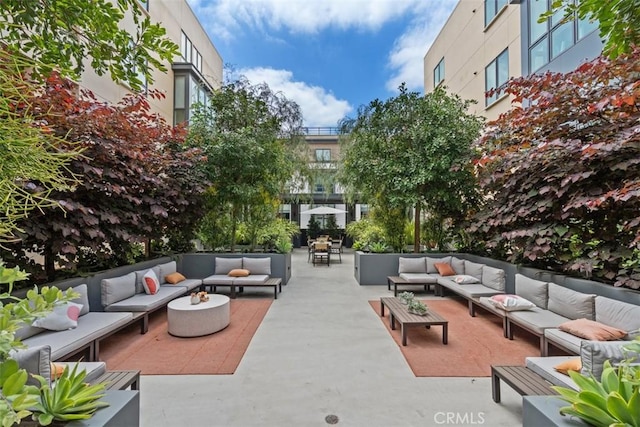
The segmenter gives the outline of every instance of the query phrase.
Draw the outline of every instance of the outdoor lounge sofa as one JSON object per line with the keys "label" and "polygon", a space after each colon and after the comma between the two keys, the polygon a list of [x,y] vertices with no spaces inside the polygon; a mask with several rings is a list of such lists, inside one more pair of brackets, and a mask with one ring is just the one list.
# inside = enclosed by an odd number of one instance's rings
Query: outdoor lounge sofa
{"label": "outdoor lounge sofa", "polygon": [[202,284],[203,288],[212,288],[214,292],[218,286],[230,287],[232,299],[236,294],[236,287],[241,290],[245,287],[274,287],[274,294],[276,299],[278,288],[282,284],[280,279],[275,280],[271,278],[271,258],[267,257],[214,257],[214,274],[208,276],[202,279]]}
{"label": "outdoor lounge sofa", "polygon": [[[447,289],[467,299],[470,315],[475,316],[475,306],[478,302],[478,297],[489,296],[505,293],[505,272],[501,269],[451,256],[446,256],[441,258],[421,257],[399,257],[398,275],[406,281],[417,284],[434,284],[438,294],[443,295],[443,290]],[[441,274],[436,264],[448,264],[455,274],[446,276]]]}

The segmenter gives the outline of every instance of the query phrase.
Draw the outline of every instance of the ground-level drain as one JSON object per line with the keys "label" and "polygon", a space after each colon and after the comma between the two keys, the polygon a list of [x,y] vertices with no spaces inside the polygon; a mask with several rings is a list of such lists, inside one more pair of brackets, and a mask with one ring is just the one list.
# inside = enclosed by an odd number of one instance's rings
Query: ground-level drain
{"label": "ground-level drain", "polygon": [[339,420],[338,416],[332,414],[325,416],[325,420],[327,424],[336,424],[340,421]]}

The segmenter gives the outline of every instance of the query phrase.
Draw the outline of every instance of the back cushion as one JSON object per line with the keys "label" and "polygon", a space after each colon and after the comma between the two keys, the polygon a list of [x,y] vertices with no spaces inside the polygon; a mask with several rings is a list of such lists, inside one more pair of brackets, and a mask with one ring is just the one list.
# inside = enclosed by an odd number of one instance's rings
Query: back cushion
{"label": "back cushion", "polygon": [[166,278],[169,274],[175,273],[177,270],[177,265],[175,261],[171,261],[166,263],[158,265],[159,273],[157,276],[161,284],[163,283],[167,283]]}
{"label": "back cushion", "polygon": [[435,266],[435,263],[445,263],[450,264],[451,262],[451,256],[447,256],[442,258],[438,258],[424,257],[426,258],[427,268],[427,273],[436,274],[439,272]]}
{"label": "back cushion", "polygon": [[482,271],[484,266],[485,265],[465,260],[464,263],[464,269],[465,273],[464,274],[474,277],[481,281],[482,281]]}
{"label": "back cushion", "polygon": [[[49,345],[42,345],[18,350],[11,354],[11,358],[17,361],[18,364],[21,369],[25,369],[28,373],[40,375],[46,380],[49,381],[51,377],[51,349]],[[27,384],[40,386],[40,383],[30,375],[27,380]]]}
{"label": "back cushion", "polygon": [[79,314],[81,316],[89,313],[90,309],[88,295],[88,289],[86,284],[82,284],[73,288],[73,291],[79,293],[80,296],[70,301],[83,306]]}
{"label": "back cushion", "polygon": [[462,275],[466,274],[465,271],[465,261],[461,259],[455,258],[457,257],[452,257],[450,263],[451,266],[454,270],[457,275]]}
{"label": "back cushion", "polygon": [[425,257],[413,258],[403,257],[399,257],[399,263],[398,274],[407,273],[427,273],[427,267]]}
{"label": "back cushion", "polygon": [[515,274],[515,293],[520,296],[532,302],[537,306],[543,309],[547,309],[548,299],[548,283],[530,278],[520,274]]}
{"label": "back cushion", "polygon": [[116,302],[132,297],[136,294],[136,272],[133,272],[126,275],[109,279],[103,279],[101,283],[101,301],[103,306],[105,307]]}
{"label": "back cushion", "polygon": [[242,258],[231,258],[215,257],[215,275],[227,275],[231,270],[236,269],[242,269]]}
{"label": "back cushion", "polygon": [[634,339],[640,335],[640,306],[600,296],[595,297],[595,321],[621,329],[628,332],[628,339]]}
{"label": "back cushion", "polygon": [[248,270],[250,274],[254,274],[271,275],[271,258],[252,258],[242,257],[242,268]]}
{"label": "back cushion", "polygon": [[605,360],[610,360],[613,366],[628,358],[631,359],[632,364],[640,362],[640,354],[623,350],[623,345],[629,344],[623,341],[598,341],[582,340],[581,345],[580,354],[582,365],[581,374],[586,375],[593,374],[597,379],[601,378],[603,366]]}
{"label": "back cushion", "polygon": [[548,304],[548,310],[565,317],[572,319],[585,318],[591,320],[595,320],[595,295],[582,293],[558,285],[553,283],[549,283],[548,288],[549,295]]}
{"label": "back cushion", "polygon": [[506,283],[505,274],[504,270],[484,265],[482,271],[482,283],[483,285],[499,291],[504,292]]}

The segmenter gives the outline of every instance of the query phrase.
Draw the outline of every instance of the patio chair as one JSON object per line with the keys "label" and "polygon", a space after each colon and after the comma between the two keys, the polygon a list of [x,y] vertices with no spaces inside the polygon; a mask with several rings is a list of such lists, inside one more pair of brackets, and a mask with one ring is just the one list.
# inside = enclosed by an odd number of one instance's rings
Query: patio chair
{"label": "patio chair", "polygon": [[311,259],[313,244],[314,244],[316,240],[311,238],[308,238],[307,247],[308,245],[308,261],[307,261],[308,263]]}
{"label": "patio chair", "polygon": [[315,267],[316,263],[321,264],[325,263],[330,267],[330,259],[331,249],[329,244],[325,242],[315,242],[312,246],[312,262]]}
{"label": "patio chair", "polygon": [[330,249],[331,254],[337,254],[341,264],[341,255],[343,251],[342,243],[342,239],[338,240],[333,240]]}

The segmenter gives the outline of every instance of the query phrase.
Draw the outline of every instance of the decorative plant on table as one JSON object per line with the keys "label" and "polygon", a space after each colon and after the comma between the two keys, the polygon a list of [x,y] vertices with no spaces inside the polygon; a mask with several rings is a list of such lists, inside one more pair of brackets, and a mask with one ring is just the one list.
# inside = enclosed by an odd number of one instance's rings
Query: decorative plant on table
{"label": "decorative plant on table", "polygon": [[0,416],[2,427],[7,427],[17,424],[29,416],[40,425],[48,425],[55,421],[67,421],[89,419],[96,410],[109,404],[98,400],[103,397],[104,384],[89,385],[84,382],[86,375],[85,371],[77,372],[77,364],[71,371],[68,367],[57,381],[56,387],[51,387],[48,381],[41,376],[33,375],[40,382],[40,387],[27,384],[28,374],[25,369],[20,369],[16,360],[11,358],[11,351],[25,347],[15,336],[16,331],[25,324],[29,324],[36,318],[44,316],[50,312],[56,303],[70,300],[78,295],[70,289],[64,292],[54,287],[43,287],[39,293],[37,288],[28,291],[25,299],[12,296],[14,282],[27,279],[27,274],[17,268],[7,268],[0,260],[0,284],[8,285],[7,292],[0,293]]}
{"label": "decorative plant on table", "polygon": [[[577,391],[572,389],[558,386],[552,386],[570,406],[564,407],[560,409],[561,414],[575,416],[596,427],[605,426],[621,427],[632,426],[640,426],[640,367],[637,363],[633,364],[631,357],[613,367],[609,360],[605,361],[600,382],[592,376],[587,377],[573,371],[569,371],[569,375],[579,388]],[[635,341],[625,346],[626,351],[640,354],[640,338],[637,337]]]}
{"label": "decorative plant on table", "polygon": [[401,303],[407,305],[414,299],[414,294],[411,292],[406,292],[406,291],[399,294],[398,297],[399,298]]}
{"label": "decorative plant on table", "polygon": [[428,311],[428,309],[426,305],[420,301],[413,299],[409,302],[408,307],[408,311],[411,313],[419,315],[425,315]]}

